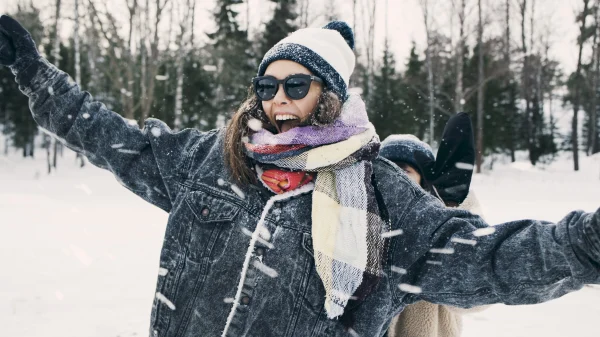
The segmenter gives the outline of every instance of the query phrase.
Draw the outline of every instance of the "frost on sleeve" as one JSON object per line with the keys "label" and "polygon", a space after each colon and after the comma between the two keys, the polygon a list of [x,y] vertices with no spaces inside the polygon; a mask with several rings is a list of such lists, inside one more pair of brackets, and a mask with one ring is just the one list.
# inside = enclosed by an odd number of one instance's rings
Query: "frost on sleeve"
{"label": "frost on sleeve", "polygon": [[186,149],[190,148],[192,144],[201,140],[203,133],[195,130],[186,130],[176,133],[172,132],[163,122],[153,119],[146,121],[144,129],[140,129],[135,122],[125,119],[118,114],[107,109],[104,104],[94,101],[89,93],[80,90],[78,85],[69,81],[68,75],[51,65],[46,60],[40,60],[36,74],[28,84],[20,86],[21,91],[30,98],[30,106],[34,119],[40,126],[56,136],[69,147],[83,154],[95,165],[111,171],[120,183],[141,197],[166,211],[171,210],[171,202],[177,187],[174,183],[184,172],[187,155]]}

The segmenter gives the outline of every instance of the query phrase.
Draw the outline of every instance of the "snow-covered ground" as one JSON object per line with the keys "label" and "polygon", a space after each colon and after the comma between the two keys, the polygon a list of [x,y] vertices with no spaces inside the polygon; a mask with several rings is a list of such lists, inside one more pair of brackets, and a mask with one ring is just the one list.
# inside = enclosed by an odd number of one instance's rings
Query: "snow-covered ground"
{"label": "snow-covered ground", "polygon": [[[167,214],[143,201],[119,185],[109,173],[90,166],[79,169],[71,152],[66,151],[55,174],[46,175],[44,155],[40,151],[37,159],[23,159],[15,153],[7,157],[0,155],[0,335],[15,337],[121,337],[146,335],[158,266],[158,260]],[[573,209],[595,210],[600,204],[600,157],[582,159],[580,172],[573,172],[569,158],[565,157],[543,170],[531,167],[525,162],[503,165],[496,164],[493,172],[475,176],[473,186],[483,206],[486,218],[492,223],[521,218],[535,218],[556,221]],[[567,336],[594,337],[600,336],[600,287],[587,287],[582,291],[542,305],[513,307],[497,305],[483,312],[465,317],[465,337]]]}

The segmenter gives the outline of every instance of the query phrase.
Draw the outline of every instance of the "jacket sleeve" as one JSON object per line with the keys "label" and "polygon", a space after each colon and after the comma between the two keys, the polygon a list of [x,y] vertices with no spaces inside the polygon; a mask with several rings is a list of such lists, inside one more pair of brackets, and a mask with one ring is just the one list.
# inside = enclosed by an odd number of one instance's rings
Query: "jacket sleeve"
{"label": "jacket sleeve", "polygon": [[[398,284],[400,297],[404,296],[403,303],[419,299],[435,303],[465,308],[494,303],[502,303],[515,305],[541,303],[579,289],[586,284],[600,282],[600,209],[594,213],[579,211],[572,212],[556,224],[532,220],[521,220],[490,227],[479,217],[464,210],[447,208],[434,198],[422,193],[408,210],[404,219],[404,234],[394,238],[392,244],[392,263],[406,270],[403,274],[393,273]],[[410,261],[408,266],[403,266],[403,261]]]}
{"label": "jacket sleeve", "polygon": [[123,118],[118,114],[108,109],[104,104],[94,101],[89,93],[81,90],[78,85],[70,81],[68,75],[42,59],[17,76],[20,90],[29,97],[29,104],[34,120],[44,129],[56,137],[70,148],[86,156],[94,165],[111,171],[120,183],[144,199],[168,212],[171,208],[177,187],[173,184],[186,172],[189,155],[188,150],[196,143],[201,141],[205,134],[196,130],[187,130],[177,133],[172,132],[163,122],[153,119],[146,120],[144,129],[139,128],[136,123]]}

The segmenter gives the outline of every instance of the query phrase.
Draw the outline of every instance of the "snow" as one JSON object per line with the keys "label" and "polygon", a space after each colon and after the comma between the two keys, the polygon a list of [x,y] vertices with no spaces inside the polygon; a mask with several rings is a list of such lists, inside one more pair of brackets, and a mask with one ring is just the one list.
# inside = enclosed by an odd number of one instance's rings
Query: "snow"
{"label": "snow", "polygon": [[471,245],[473,246],[477,244],[477,241],[473,240],[458,238],[453,238],[452,237],[451,242],[462,244],[466,244]]}
{"label": "snow", "polygon": [[454,254],[455,250],[452,248],[434,248],[429,250],[429,252],[433,254]]}
{"label": "snow", "polygon": [[[46,174],[46,159],[43,152],[38,150],[36,159],[23,159],[16,150],[7,157],[0,153],[0,261],[4,273],[0,281],[0,324],[3,336],[20,337],[93,337],[147,335],[157,276],[166,272],[159,268],[159,256],[168,214],[144,201],[121,186],[111,174],[90,165],[80,169],[73,153],[67,150],[58,163],[58,170],[51,175]],[[580,209],[594,212],[600,205],[600,156],[581,158],[581,171],[573,173],[571,160],[563,155],[558,161],[544,169],[533,167],[525,162],[510,164],[495,163],[493,171],[475,175],[472,186],[480,200],[485,217],[491,224],[523,218],[534,218],[557,222],[571,210]],[[532,306],[515,306],[495,305],[481,312],[464,316],[464,337],[576,336],[581,337],[597,337],[600,332],[597,320],[600,315],[600,286],[586,286],[583,290],[544,304]],[[458,244],[476,245],[476,241],[468,236],[451,240]],[[392,272],[405,273],[402,264],[392,267]],[[419,288],[405,283],[402,288],[417,292]],[[83,186],[94,192],[88,195]]]}
{"label": "snow", "polygon": [[422,290],[420,287],[408,284],[402,283],[403,284],[399,284],[398,288],[402,291],[409,293],[418,294],[422,292]]}
{"label": "snow", "polygon": [[493,234],[495,232],[495,228],[493,227],[489,227],[487,228],[483,228],[473,231],[472,234],[477,237],[485,236]]}
{"label": "snow", "polygon": [[402,229],[396,229],[398,230],[394,230],[382,233],[381,236],[383,238],[388,238],[404,234]]}

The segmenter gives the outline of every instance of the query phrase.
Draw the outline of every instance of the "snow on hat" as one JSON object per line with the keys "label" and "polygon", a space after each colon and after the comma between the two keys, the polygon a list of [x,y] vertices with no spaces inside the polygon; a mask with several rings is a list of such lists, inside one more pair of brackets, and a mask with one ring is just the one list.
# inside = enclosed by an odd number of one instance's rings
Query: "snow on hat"
{"label": "snow on hat", "polygon": [[269,64],[277,60],[290,60],[298,63],[309,69],[314,75],[323,79],[327,88],[337,94],[344,102],[348,97],[347,91],[350,77],[355,67],[354,42],[354,35],[352,29],[344,21],[333,21],[321,28],[309,28],[299,29],[280,41],[265,54],[258,70],[258,76],[263,76]]}
{"label": "snow on hat", "polygon": [[420,168],[415,159],[414,153],[420,152],[432,160],[436,160],[431,148],[429,145],[413,135],[407,134],[389,135],[381,144],[379,155],[394,162],[405,162],[420,171]]}

